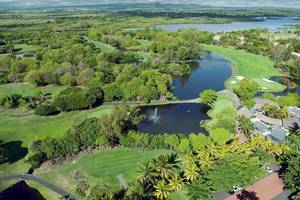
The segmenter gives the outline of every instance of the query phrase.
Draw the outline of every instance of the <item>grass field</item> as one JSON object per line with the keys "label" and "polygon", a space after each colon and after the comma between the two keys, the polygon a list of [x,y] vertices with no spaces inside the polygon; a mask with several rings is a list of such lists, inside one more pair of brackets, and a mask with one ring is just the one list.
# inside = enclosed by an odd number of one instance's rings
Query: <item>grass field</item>
{"label": "grass field", "polygon": [[273,63],[269,58],[259,55],[252,54],[242,50],[236,50],[233,48],[227,48],[219,46],[211,45],[204,45],[203,43],[202,48],[209,51],[215,52],[226,58],[230,60],[232,64],[232,70],[233,72],[231,77],[227,80],[225,84],[227,88],[232,89],[238,86],[240,81],[238,76],[251,79],[255,81],[259,84],[261,91],[270,92],[276,92],[284,90],[285,86],[281,84],[274,82],[269,82],[263,79],[267,79],[273,76],[284,76],[285,74],[278,69],[273,67]]}
{"label": "grass field", "polygon": [[140,165],[143,161],[152,159],[162,154],[169,153],[172,151],[164,150],[157,150],[125,149],[116,149],[116,150],[105,152],[98,152],[93,154],[80,156],[76,160],[69,164],[64,166],[61,166],[48,172],[44,174],[38,175],[43,178],[48,180],[53,183],[61,186],[76,195],[75,189],[76,185],[74,180],[72,179],[72,175],[74,171],[80,171],[88,180],[91,185],[99,183],[110,184],[119,184],[117,176],[122,174],[127,183],[131,180],[135,179],[137,175],[137,171]]}
{"label": "grass field", "polygon": [[[21,147],[25,148],[33,141],[41,138],[47,136],[59,137],[63,136],[67,129],[71,127],[72,125],[80,122],[87,118],[94,117],[100,117],[103,113],[107,113],[111,111],[112,106],[104,105],[97,108],[90,110],[62,113],[56,116],[46,117],[37,116],[32,114],[27,116],[18,116],[20,117],[11,116],[9,111],[0,112],[0,127],[1,139],[3,143],[13,142],[20,141]],[[5,163],[0,166],[0,176],[4,174],[6,175],[10,174],[23,173],[29,169],[29,165],[24,162],[24,158],[13,163]],[[17,149],[14,150],[18,151]]]}
{"label": "grass field", "polygon": [[206,122],[205,121],[205,126],[210,132],[212,129],[218,121],[218,116],[224,115],[223,110],[226,108],[231,108],[234,110],[236,110],[237,104],[236,106],[234,102],[228,95],[224,94],[218,94],[218,98],[214,105],[212,109],[207,112],[209,113],[207,113],[211,119]]}
{"label": "grass field", "polygon": [[29,83],[10,83],[8,84],[0,85],[0,93],[6,95],[17,94],[15,93],[20,94],[24,96],[31,96],[38,92],[42,92],[43,94],[50,93],[53,95],[57,95],[61,90],[65,89],[65,87],[59,86],[54,86],[40,87],[36,87],[33,85]]}
{"label": "grass field", "polygon": [[115,47],[109,45],[99,41],[95,41],[88,38],[89,37],[83,37],[87,40],[89,41],[87,42],[91,42],[94,43],[96,48],[99,49],[104,52],[111,52],[116,49],[115,48]]}
{"label": "grass field", "polygon": [[20,52],[24,53],[27,52],[34,51],[38,48],[37,47],[33,45],[21,44],[16,44],[14,47],[14,49],[20,49],[19,53]]}

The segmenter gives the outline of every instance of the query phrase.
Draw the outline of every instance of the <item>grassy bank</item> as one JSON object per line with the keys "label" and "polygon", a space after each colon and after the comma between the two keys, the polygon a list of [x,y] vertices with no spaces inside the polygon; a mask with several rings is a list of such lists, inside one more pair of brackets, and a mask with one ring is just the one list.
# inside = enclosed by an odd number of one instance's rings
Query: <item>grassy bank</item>
{"label": "grassy bank", "polygon": [[285,89],[284,85],[266,80],[267,79],[273,76],[284,76],[285,74],[278,69],[273,67],[273,62],[269,58],[259,55],[252,54],[247,52],[243,50],[237,50],[233,48],[227,48],[219,46],[211,45],[204,45],[203,43],[202,47],[206,50],[214,52],[219,54],[232,62],[232,76],[227,80],[225,84],[226,88],[231,89],[231,90],[239,85],[240,80],[243,78],[247,78],[251,79],[255,81],[260,85],[261,91],[270,92],[276,92],[281,91]]}
{"label": "grassy bank", "polygon": [[99,183],[108,184],[119,184],[117,176],[122,174],[128,185],[128,182],[136,178],[138,169],[140,165],[143,161],[152,159],[162,154],[169,153],[172,151],[155,149],[153,150],[129,149],[117,149],[112,151],[102,152],[98,152],[93,154],[87,155],[83,155],[77,158],[69,164],[55,168],[46,173],[38,175],[41,177],[48,180],[53,183],[57,185],[61,186],[67,190],[75,194],[76,184],[75,180],[71,177],[75,170],[76,171],[80,171],[88,180],[91,185]]}

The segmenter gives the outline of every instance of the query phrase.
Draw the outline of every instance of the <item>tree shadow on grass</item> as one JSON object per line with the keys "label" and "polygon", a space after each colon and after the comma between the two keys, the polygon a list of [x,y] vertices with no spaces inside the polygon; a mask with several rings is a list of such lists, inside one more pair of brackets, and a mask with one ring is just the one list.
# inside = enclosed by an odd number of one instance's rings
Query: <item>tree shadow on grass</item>
{"label": "tree shadow on grass", "polygon": [[23,142],[21,141],[11,141],[6,143],[0,144],[0,147],[6,150],[8,153],[7,157],[8,157],[6,161],[7,162],[10,164],[11,164],[18,161],[19,160],[25,157],[28,152],[27,148],[25,148],[21,146]]}

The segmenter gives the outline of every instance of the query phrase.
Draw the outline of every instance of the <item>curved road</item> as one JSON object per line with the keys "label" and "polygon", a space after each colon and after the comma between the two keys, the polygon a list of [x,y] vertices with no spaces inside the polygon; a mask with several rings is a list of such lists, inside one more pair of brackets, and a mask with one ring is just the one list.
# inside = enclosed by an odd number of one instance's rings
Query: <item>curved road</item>
{"label": "curved road", "polygon": [[26,175],[15,175],[3,177],[0,177],[0,183],[5,181],[21,179],[24,180],[30,180],[38,183],[45,186],[46,187],[53,191],[69,200],[78,200],[80,199],[73,195],[61,188],[56,186],[53,184],[45,180],[35,176],[28,174],[24,174]]}

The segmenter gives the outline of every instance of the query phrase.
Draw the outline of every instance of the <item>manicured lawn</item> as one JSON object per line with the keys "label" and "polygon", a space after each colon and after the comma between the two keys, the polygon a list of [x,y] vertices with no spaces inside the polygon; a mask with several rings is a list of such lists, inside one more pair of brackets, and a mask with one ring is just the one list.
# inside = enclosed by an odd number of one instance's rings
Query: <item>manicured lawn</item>
{"label": "manicured lawn", "polygon": [[232,69],[233,73],[229,80],[227,80],[225,84],[227,88],[232,89],[238,86],[241,79],[240,78],[242,77],[251,79],[257,82],[261,86],[261,91],[274,92],[281,91],[285,89],[284,85],[274,82],[269,82],[262,79],[267,79],[273,76],[284,76],[285,74],[278,69],[273,67],[273,62],[269,58],[259,55],[252,54],[247,52],[243,50],[237,50],[233,48],[227,48],[219,46],[211,45],[204,45],[203,43],[202,47],[206,50],[210,51],[215,52],[226,58],[230,60],[232,64]]}
{"label": "manicured lawn", "polygon": [[[11,115],[10,111],[0,112],[0,127],[1,139],[3,143],[15,141],[20,141],[23,148],[27,147],[32,141],[42,138],[46,136],[59,137],[63,136],[67,129],[71,127],[74,123],[79,123],[87,118],[94,117],[98,117],[105,113],[111,112],[112,106],[104,105],[97,108],[90,110],[63,113],[56,116],[46,117],[41,117],[33,114],[26,116],[20,116],[16,117]],[[0,176],[2,175],[22,173],[26,172],[29,168],[29,165],[24,162],[24,158],[13,163],[5,163],[0,166]]]}
{"label": "manicured lawn", "polygon": [[143,161],[152,159],[162,154],[170,153],[171,151],[158,149],[154,150],[150,150],[132,149],[127,148],[125,149],[118,149],[111,151],[103,152],[99,152],[92,154],[88,155],[84,155],[77,158],[69,164],[59,167],[48,172],[44,174],[38,175],[48,180],[53,183],[61,186],[74,194],[76,185],[74,180],[72,179],[72,175],[74,171],[79,171],[85,175],[91,185],[98,183],[111,184],[119,184],[117,176],[122,174],[128,185],[130,180],[136,179],[138,169],[140,165]]}
{"label": "manicured lawn", "polygon": [[29,96],[33,95],[38,92],[42,92],[43,94],[50,93],[53,95],[54,95],[58,94],[61,90],[65,89],[65,87],[59,86],[52,86],[40,87],[36,87],[33,85],[29,83],[12,83],[8,84],[0,85],[0,93],[3,94],[9,95],[12,94],[20,94],[24,96]]}
{"label": "manicured lawn", "polygon": [[91,40],[87,37],[84,38],[90,42],[94,43],[96,48],[99,49],[101,49],[101,51],[106,52],[111,52],[116,49],[115,48],[115,47],[109,45],[99,41],[97,41]]}
{"label": "manicured lawn", "polygon": [[214,105],[212,109],[207,112],[209,113],[207,113],[211,119],[206,122],[205,121],[205,126],[209,132],[210,131],[213,130],[213,129],[218,122],[220,122],[219,120],[220,116],[224,117],[227,116],[227,118],[230,117],[227,113],[224,113],[224,109],[231,108],[231,110],[235,110],[237,109],[235,104],[234,102],[228,95],[224,94],[218,94],[218,98]]}
{"label": "manicured lawn", "polygon": [[209,116],[213,118],[220,114],[224,108],[230,107],[235,108],[234,102],[230,99],[230,97],[224,94],[219,94],[218,96],[218,100],[216,101],[214,106],[213,109],[211,109],[208,113]]}
{"label": "manicured lawn", "polygon": [[20,49],[19,53],[20,52],[22,52],[22,53],[26,52],[35,51],[37,48],[37,46],[24,44],[16,44],[14,47],[14,49]]}

